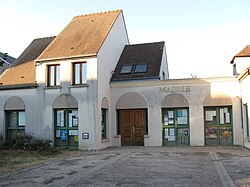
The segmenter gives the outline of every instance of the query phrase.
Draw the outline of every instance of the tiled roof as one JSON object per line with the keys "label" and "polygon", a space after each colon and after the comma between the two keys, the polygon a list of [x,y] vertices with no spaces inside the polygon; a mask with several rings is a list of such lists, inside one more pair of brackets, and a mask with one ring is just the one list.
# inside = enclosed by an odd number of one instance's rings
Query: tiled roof
{"label": "tiled roof", "polygon": [[[154,43],[150,43],[131,45],[126,45],[118,62],[113,75],[112,76],[111,81],[135,80],[142,79],[159,79],[161,64],[164,46],[166,44],[163,42],[156,42]],[[147,64],[147,71],[144,73],[135,73],[135,70],[136,64]],[[133,65],[131,73],[123,73],[125,74],[120,73],[121,68],[125,65]]]}
{"label": "tiled roof", "polygon": [[247,46],[236,55],[234,56],[237,57],[250,57],[250,45],[245,45]]}
{"label": "tiled roof", "polygon": [[17,85],[32,84],[36,83],[36,71],[35,64],[34,60],[38,57],[53,40],[56,37],[50,37],[46,38],[41,38],[33,40],[31,43],[18,58],[13,64],[10,68],[6,69],[0,76],[0,87],[2,86]]}
{"label": "tiled roof", "polygon": [[234,63],[234,59],[237,57],[250,57],[250,45],[246,45],[246,47],[242,50],[236,55],[235,55],[231,61],[231,63]]}
{"label": "tiled roof", "polygon": [[117,9],[116,11],[112,11],[93,14],[89,14],[75,17],[72,20],[48,47],[41,55],[37,60],[42,61],[56,59],[60,59],[76,57],[95,55],[97,54],[101,46],[108,34],[118,16],[122,11]]}

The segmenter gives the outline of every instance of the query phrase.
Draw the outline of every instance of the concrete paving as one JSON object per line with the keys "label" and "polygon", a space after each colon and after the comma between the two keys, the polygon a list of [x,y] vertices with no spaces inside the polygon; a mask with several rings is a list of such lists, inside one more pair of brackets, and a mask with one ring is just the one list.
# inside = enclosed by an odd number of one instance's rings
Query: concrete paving
{"label": "concrete paving", "polygon": [[85,186],[164,186],[212,186],[216,187],[225,186],[250,186],[250,151],[241,147],[229,146],[231,147],[113,147],[98,151],[80,151],[79,155],[70,157],[23,169],[16,172],[4,174],[0,176],[0,186]]}

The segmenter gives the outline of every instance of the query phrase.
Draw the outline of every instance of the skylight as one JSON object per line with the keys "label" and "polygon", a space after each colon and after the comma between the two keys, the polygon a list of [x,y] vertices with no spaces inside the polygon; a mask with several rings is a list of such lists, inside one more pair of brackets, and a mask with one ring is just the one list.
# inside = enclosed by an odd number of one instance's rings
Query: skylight
{"label": "skylight", "polygon": [[120,71],[121,74],[131,73],[132,69],[132,65],[123,65]]}
{"label": "skylight", "polygon": [[133,72],[138,73],[145,73],[147,70],[147,64],[137,64],[135,68],[135,71]]}

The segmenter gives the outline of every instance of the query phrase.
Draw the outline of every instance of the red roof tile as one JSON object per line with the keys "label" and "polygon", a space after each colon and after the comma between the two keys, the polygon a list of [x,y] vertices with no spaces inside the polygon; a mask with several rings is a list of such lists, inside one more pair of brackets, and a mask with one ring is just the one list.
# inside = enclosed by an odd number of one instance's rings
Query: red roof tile
{"label": "red roof tile", "polygon": [[0,76],[0,88],[1,86],[12,85],[31,84],[36,83],[36,69],[34,60],[36,59],[53,40],[56,37],[50,37],[46,38],[41,38],[33,40],[31,43],[18,58],[11,67],[5,70]]}
{"label": "red roof tile", "polygon": [[38,58],[37,61],[43,61],[55,59],[60,59],[92,55],[96,55],[118,16],[122,11],[117,9],[116,11],[112,11],[100,13],[77,16],[73,18],[73,19],[56,38],[46,49]]}

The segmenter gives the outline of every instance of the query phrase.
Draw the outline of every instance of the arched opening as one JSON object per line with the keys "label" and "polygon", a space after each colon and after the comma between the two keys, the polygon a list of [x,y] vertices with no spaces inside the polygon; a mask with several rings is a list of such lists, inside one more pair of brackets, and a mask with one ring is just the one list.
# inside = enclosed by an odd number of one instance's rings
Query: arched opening
{"label": "arched opening", "polygon": [[56,98],[53,104],[54,113],[54,117],[55,135],[54,133],[55,139],[55,146],[70,147],[78,147],[78,128],[79,124],[78,111],[78,105],[77,101],[72,95],[68,94],[62,94]]}
{"label": "arched opening", "polygon": [[13,141],[17,135],[24,134],[25,132],[25,105],[23,100],[19,97],[14,96],[14,97],[9,98],[6,102],[4,107],[6,119],[6,140],[9,141]]}
{"label": "arched opening", "polygon": [[53,107],[54,109],[59,108],[78,108],[78,104],[77,101],[72,95],[68,94],[63,94],[59,96],[58,96],[55,100],[53,104]]}
{"label": "arched opening", "polygon": [[219,92],[215,92],[211,95],[212,94],[207,95],[203,102],[203,106],[228,106],[232,105],[232,101],[230,97],[230,96],[227,95],[227,94]]}
{"label": "arched opening", "polygon": [[177,94],[171,94],[166,96],[163,100],[161,105],[162,109],[162,121],[163,133],[162,131],[163,137],[163,145],[189,145],[190,140],[189,115],[189,104],[187,100],[183,95]]}
{"label": "arched opening", "polygon": [[177,94],[171,94],[169,95],[168,95],[163,99],[162,104],[162,108],[176,108],[189,107],[189,104],[187,100],[183,95]]}
{"label": "arched opening", "polygon": [[129,92],[121,96],[120,97],[117,102],[116,105],[116,109],[128,109],[143,108],[147,108],[147,103],[143,96],[142,96],[138,93],[133,92]]}
{"label": "arched opening", "polygon": [[147,112],[147,103],[143,96],[138,93],[133,92],[129,92],[121,96],[118,100],[116,104],[117,114],[118,114],[117,133],[121,135],[121,145],[129,146],[132,145],[136,145],[140,146],[144,145],[144,135],[148,134]]}

